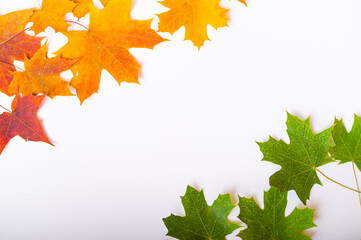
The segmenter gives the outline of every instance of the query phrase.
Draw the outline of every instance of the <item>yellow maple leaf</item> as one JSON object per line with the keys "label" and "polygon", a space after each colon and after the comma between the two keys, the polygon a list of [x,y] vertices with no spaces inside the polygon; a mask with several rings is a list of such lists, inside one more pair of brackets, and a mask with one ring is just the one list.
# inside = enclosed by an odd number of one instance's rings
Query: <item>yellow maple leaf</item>
{"label": "yellow maple leaf", "polygon": [[35,11],[30,20],[33,23],[32,30],[37,34],[44,31],[48,26],[52,27],[56,31],[67,31],[68,27],[70,26],[64,19],[66,13],[71,13],[75,6],[75,3],[69,0],[44,0],[42,4],[42,8]]}
{"label": "yellow maple leaf", "polygon": [[[183,26],[185,27],[185,40],[191,40],[196,47],[201,48],[206,40],[209,40],[207,33],[207,25],[210,25],[216,29],[228,26],[227,21],[228,19],[226,15],[229,10],[221,8],[219,5],[220,0],[165,0],[160,3],[171,10],[160,14],[158,16],[160,20],[159,25],[159,32],[168,32],[173,33]],[[241,2],[245,4],[245,0],[238,0]]]}

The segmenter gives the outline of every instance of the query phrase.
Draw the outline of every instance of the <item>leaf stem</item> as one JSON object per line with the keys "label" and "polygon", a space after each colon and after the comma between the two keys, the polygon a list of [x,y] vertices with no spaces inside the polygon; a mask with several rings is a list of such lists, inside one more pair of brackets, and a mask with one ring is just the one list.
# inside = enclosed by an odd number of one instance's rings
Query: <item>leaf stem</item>
{"label": "leaf stem", "polygon": [[326,178],[331,181],[345,188],[358,193],[360,194],[361,192],[358,190],[356,190],[350,187],[344,185],[336,181],[329,177],[319,170],[320,169],[315,168],[316,172],[317,171]]}
{"label": "leaf stem", "polygon": [[361,198],[359,186],[357,177],[355,169],[355,163],[353,159],[352,161],[352,166],[355,179],[358,192],[358,196],[360,204],[360,208],[361,206]]}
{"label": "leaf stem", "polygon": [[13,113],[11,111],[1,105],[0,106],[0,107],[9,112],[9,113]]}
{"label": "leaf stem", "polygon": [[4,61],[0,59],[0,62],[11,66],[16,68],[20,70],[21,71],[25,72],[25,70],[19,67],[15,66],[15,65],[8,62]]}
{"label": "leaf stem", "polygon": [[32,27],[29,27],[20,32],[11,37],[4,41],[0,43],[0,46],[11,40],[17,36],[30,29]]}
{"label": "leaf stem", "polygon": [[64,20],[69,23],[73,23],[83,27],[84,28],[89,32],[91,31],[84,25],[78,22],[69,20]]}

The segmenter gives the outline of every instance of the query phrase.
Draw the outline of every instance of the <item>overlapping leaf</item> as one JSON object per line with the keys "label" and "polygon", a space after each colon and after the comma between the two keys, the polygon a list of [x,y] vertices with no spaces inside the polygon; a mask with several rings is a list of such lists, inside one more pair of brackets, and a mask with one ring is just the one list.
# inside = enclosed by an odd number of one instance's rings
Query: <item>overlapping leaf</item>
{"label": "overlapping leaf", "polygon": [[63,32],[69,39],[69,43],[59,50],[56,54],[62,57],[72,59],[79,59],[72,69],[74,76],[70,84],[76,89],[78,98],[82,102],[98,90],[102,70],[106,69],[120,85],[121,82],[138,83],[138,73],[140,68],[139,64],[129,52],[129,48],[152,48],[164,40],[155,31],[150,28],[151,20],[145,20],[141,21],[130,19],[131,0],[111,0],[102,11],[97,9],[92,5],[90,5],[90,18],[89,31],[79,31]]}
{"label": "overlapping leaf", "polygon": [[14,60],[24,61],[24,57],[31,58],[36,51],[40,48],[41,38],[27,35],[24,31],[25,26],[33,12],[33,9],[28,9],[26,10],[17,11],[0,16],[0,81],[0,91],[8,95],[9,95],[8,90],[9,85],[13,78],[10,72],[16,70],[13,64]]}
{"label": "overlapping leaf", "polygon": [[68,87],[69,83],[63,80],[59,75],[60,73],[69,69],[77,60],[73,60],[63,59],[59,57],[47,58],[47,46],[46,44],[38,50],[31,60],[25,58],[25,71],[16,71],[11,74],[15,77],[10,84],[8,91],[12,94],[20,93],[24,96],[31,94],[36,94],[43,93],[47,95],[52,98],[57,95],[64,96],[68,96],[73,95],[70,91]]}
{"label": "overlapping leaf", "polygon": [[[220,7],[219,4],[220,0],[165,0],[160,3],[171,10],[160,14],[158,16],[160,20],[159,25],[159,32],[168,32],[173,33],[178,30],[183,26],[185,27],[185,40],[191,40],[196,47],[200,48],[206,40],[209,40],[207,32],[207,25],[210,25],[216,29],[228,26],[227,21],[228,19],[226,15],[229,10]],[[239,1],[245,4],[245,0],[241,0]]]}
{"label": "overlapping leaf", "polygon": [[355,115],[354,120],[353,126],[350,132],[347,131],[342,121],[335,119],[335,125],[332,131],[332,136],[335,146],[329,149],[331,156],[337,160],[340,160],[340,163],[354,162],[360,171],[361,169],[361,117]]}
{"label": "overlapping leaf", "polygon": [[37,34],[44,31],[48,26],[52,27],[56,31],[66,31],[70,25],[64,19],[66,13],[71,13],[75,6],[75,3],[70,0],[43,0],[41,9],[35,11],[30,21],[34,22],[33,23],[32,30]]}
{"label": "overlapping leaf", "polygon": [[11,139],[17,135],[21,137],[27,141],[41,141],[52,145],[45,133],[42,126],[41,122],[36,115],[39,108],[45,96],[34,96],[30,95],[23,97],[17,95],[13,101],[12,106],[12,113],[5,112],[0,115],[0,154]]}
{"label": "overlapping leaf", "polygon": [[285,211],[287,204],[287,192],[281,194],[276,188],[271,188],[270,190],[264,193],[264,209],[261,209],[257,204],[253,198],[239,197],[239,203],[240,213],[238,218],[248,226],[245,230],[241,230],[238,236],[245,240],[271,240],[275,239],[280,240],[307,240],[311,239],[309,236],[302,234],[302,231],[316,226],[313,221],[315,211],[307,208],[300,210],[302,209],[295,208],[289,216],[285,217]]}
{"label": "overlapping leaf", "polygon": [[[84,17],[88,12],[89,14],[89,6],[92,2],[92,0],[71,0],[77,4],[75,8],[73,10],[74,15],[79,18]],[[110,1],[108,0],[100,0],[104,7]]]}
{"label": "overlapping leaf", "polygon": [[239,225],[232,223],[227,220],[227,217],[235,206],[231,202],[229,194],[221,195],[215,200],[212,206],[208,206],[204,196],[203,191],[198,191],[188,185],[186,193],[181,199],[184,207],[186,216],[182,217],[173,215],[163,219],[165,224],[168,229],[168,236],[171,236],[181,240],[224,240],[226,236],[230,234],[235,230],[240,227]]}
{"label": "overlapping leaf", "polygon": [[282,193],[291,190],[295,190],[301,201],[305,204],[310,195],[310,192],[314,184],[321,184],[316,172],[316,168],[333,161],[328,155],[327,149],[331,147],[331,127],[317,134],[313,134],[310,124],[310,120],[309,118],[304,121],[301,120],[295,116],[288,114],[286,125],[287,125],[287,132],[290,139],[290,145],[282,141],[278,141],[271,137],[268,142],[258,143],[264,156],[263,160],[271,162],[279,165],[283,168],[270,177],[270,185],[279,189]]}

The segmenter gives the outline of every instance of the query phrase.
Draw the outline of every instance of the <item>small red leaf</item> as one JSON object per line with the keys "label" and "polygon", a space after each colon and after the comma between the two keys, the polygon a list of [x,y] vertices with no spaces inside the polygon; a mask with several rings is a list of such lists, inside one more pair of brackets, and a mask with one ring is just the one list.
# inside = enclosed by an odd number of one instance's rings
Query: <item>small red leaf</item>
{"label": "small red leaf", "polygon": [[23,97],[17,95],[12,103],[12,113],[5,112],[0,115],[0,154],[11,139],[17,135],[21,137],[27,141],[40,141],[48,143],[53,145],[48,138],[45,133],[40,120],[37,117],[37,112],[45,96],[36,96],[30,95]]}

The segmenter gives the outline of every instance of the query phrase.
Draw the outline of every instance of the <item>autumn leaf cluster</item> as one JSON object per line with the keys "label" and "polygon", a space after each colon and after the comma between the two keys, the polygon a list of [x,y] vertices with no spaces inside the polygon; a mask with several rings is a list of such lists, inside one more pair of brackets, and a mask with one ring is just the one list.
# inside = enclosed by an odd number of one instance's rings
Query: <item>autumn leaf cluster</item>
{"label": "autumn leaf cluster", "polygon": [[[31,109],[38,109],[41,103],[36,96],[47,96],[51,98],[58,96],[77,96],[81,104],[92,95],[98,92],[102,71],[107,70],[118,83],[139,83],[138,77],[141,66],[128,50],[132,48],[153,48],[166,40],[151,27],[152,19],[146,20],[135,20],[131,18],[132,0],[100,0],[104,8],[99,9],[94,6],[92,0],[43,0],[40,8],[27,9],[13,12],[0,16],[0,91],[10,97],[17,95],[13,102],[22,101],[32,104]],[[185,39],[190,40],[199,48],[208,40],[207,31],[207,24],[217,28],[227,26],[227,9],[223,9],[219,4],[220,0],[185,0],[179,1],[167,0],[160,3],[169,8],[166,12],[159,14],[159,32],[168,32],[173,33],[183,26],[186,28]],[[5,132],[1,137],[0,154],[12,137],[18,135],[27,140],[50,142],[40,138],[34,138],[20,132],[19,127],[35,134],[45,134],[40,124],[32,126],[21,123],[38,121],[35,111],[28,115],[29,108],[18,108],[17,104],[13,104],[13,112],[2,106],[7,112],[0,116],[7,120],[0,120],[0,131]],[[49,27],[66,36],[68,42],[54,53],[48,52],[49,40],[38,36]],[[60,74],[66,71],[71,71],[72,77],[70,81],[63,79]],[[24,69],[15,66],[14,61],[24,61]],[[89,24],[84,24],[82,20],[85,15],[89,15]],[[20,123],[14,125],[14,121],[8,121],[9,114]],[[68,30],[72,26],[76,26],[82,30]],[[49,57],[52,53],[55,57]],[[15,113],[21,113],[18,117]],[[239,1],[246,4],[244,0]]]}
{"label": "autumn leaf cluster", "polygon": [[[37,113],[44,99],[59,96],[77,96],[81,104],[93,94],[98,92],[102,71],[107,70],[118,83],[139,83],[138,77],[141,66],[128,50],[132,48],[153,48],[166,40],[160,33],[168,32],[172,34],[184,26],[185,32],[184,40],[191,40],[199,50],[208,39],[207,26],[209,25],[216,29],[227,26],[228,10],[219,6],[220,0],[165,0],[159,2],[169,10],[157,15],[159,22],[157,31],[151,28],[152,19],[146,20],[136,20],[131,18],[132,0],[99,0],[104,8],[95,7],[92,0],[43,0],[41,7],[16,11],[0,16],[0,92],[10,97],[14,97],[10,110],[0,105],[5,111],[0,116],[0,155],[13,137],[19,136],[26,140],[44,142],[52,145],[43,128]],[[264,160],[278,165],[282,168],[269,178],[271,188],[264,193],[264,208],[260,207],[253,198],[239,197],[238,202],[239,213],[238,218],[244,225],[233,223],[227,219],[230,213],[236,206],[232,202],[229,194],[220,194],[211,207],[207,204],[203,192],[188,186],[186,193],[181,199],[185,212],[185,217],[171,215],[163,220],[168,230],[168,235],[182,240],[205,239],[223,239],[237,229],[241,228],[238,236],[244,239],[311,239],[302,231],[316,226],[313,221],[314,211],[308,208],[296,209],[285,217],[288,191],[294,190],[303,204],[307,205],[314,184],[321,184],[320,175],[342,186],[358,193],[361,202],[360,190],[348,187],[330,178],[320,170],[321,166],[334,162],[341,164],[351,163],[354,170],[361,167],[361,118],[356,115],[352,130],[348,133],[341,120],[335,120],[334,125],[318,133],[313,133],[309,119],[302,120],[288,113],[286,125],[290,143],[270,137],[268,141],[258,143]],[[49,27],[64,35],[69,41],[54,53],[49,53],[48,46],[50,40],[39,36]],[[61,73],[69,71],[73,74],[70,82],[61,77]],[[82,19],[89,14],[89,24],[84,24]],[[24,62],[24,68],[15,65],[15,61]],[[71,26],[76,26],[82,30],[69,30]],[[237,0],[245,5],[245,0]]]}

